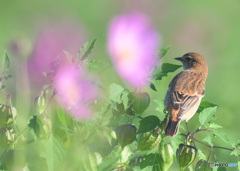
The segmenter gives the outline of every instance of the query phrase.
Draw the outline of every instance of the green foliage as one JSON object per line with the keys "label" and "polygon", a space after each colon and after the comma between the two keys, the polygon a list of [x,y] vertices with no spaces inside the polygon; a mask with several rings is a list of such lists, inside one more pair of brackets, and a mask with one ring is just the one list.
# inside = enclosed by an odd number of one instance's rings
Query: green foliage
{"label": "green foliage", "polygon": [[2,57],[1,63],[2,63],[3,70],[8,70],[10,66],[10,62],[9,57],[6,51],[5,52]]}
{"label": "green foliage", "polygon": [[196,171],[210,171],[213,169],[210,167],[210,163],[209,163],[205,160],[201,159],[201,161],[200,159],[196,165],[195,170]]}
{"label": "green foliage", "polygon": [[157,91],[156,87],[155,86],[153,83],[150,83],[150,88],[155,91]]}
{"label": "green foliage", "polygon": [[180,144],[178,150],[177,148],[176,157],[178,162],[181,169],[181,170],[185,170],[185,168],[189,166],[195,159],[197,154],[197,149],[195,147],[182,144]]}
{"label": "green foliage", "polygon": [[165,171],[167,171],[172,164],[174,159],[174,152],[172,147],[171,144],[164,144],[160,150],[160,152],[164,162],[163,169]]}
{"label": "green foliage", "polygon": [[150,132],[147,132],[142,134],[138,143],[138,150],[143,151],[148,150],[152,150],[152,149],[157,147],[159,144],[161,140],[161,135],[158,133],[154,131]]}
{"label": "green foliage", "polygon": [[158,53],[159,56],[164,57],[167,53],[171,47],[171,45],[170,45],[165,48],[161,49]]}
{"label": "green foliage", "polygon": [[163,63],[160,70],[157,70],[154,74],[154,79],[157,80],[162,80],[163,77],[167,76],[168,73],[173,72],[174,72],[181,67],[182,67],[181,65],[177,65],[168,63]]}
{"label": "green foliage", "polygon": [[120,144],[123,149],[126,145],[127,145],[132,143],[136,138],[136,132],[137,130],[135,126],[134,125],[126,124],[127,125],[122,125],[116,128],[116,135],[118,143]]}
{"label": "green foliage", "polygon": [[83,46],[80,50],[79,54],[78,55],[78,59],[83,61],[84,60],[85,60],[92,51],[94,47],[94,45],[96,41],[96,39],[92,39],[94,40],[91,40],[85,43]]}
{"label": "green foliage", "polygon": [[[207,107],[203,107],[205,108],[200,112],[199,117],[199,121],[201,125],[205,125],[210,122],[212,122],[215,118],[215,117],[217,106],[209,107],[208,105]],[[202,108],[202,105],[199,106]]]}
{"label": "green foliage", "polygon": [[136,96],[133,101],[132,106],[134,110],[137,114],[142,114],[149,106],[150,102],[150,98],[149,94],[145,92],[140,92],[142,93],[135,93],[135,97]]}
{"label": "green foliage", "polygon": [[89,71],[95,71],[99,69],[100,68],[102,68],[106,66],[106,63],[96,60],[87,60],[85,63]]}
{"label": "green foliage", "polygon": [[138,133],[143,133],[151,131],[159,126],[160,122],[159,118],[157,116],[151,115],[153,116],[148,116],[144,118],[140,121],[140,125],[138,131]]}
{"label": "green foliage", "polygon": [[[101,97],[96,100],[93,104],[86,104],[96,109],[93,119],[89,120],[78,120],[72,117],[64,110],[60,106],[54,107],[49,103],[54,100],[55,92],[52,81],[55,71],[53,67],[51,72],[47,73],[47,77],[51,80],[49,85],[45,85],[43,89],[35,100],[35,110],[30,110],[35,112],[29,116],[28,123],[25,128],[19,127],[16,121],[17,113],[16,108],[12,106],[11,97],[6,94],[6,104],[0,104],[0,169],[7,170],[85,170],[93,171],[97,170],[101,171],[110,170],[147,170],[159,171],[176,170],[176,168],[171,168],[175,158],[175,154],[181,170],[192,167],[196,170],[209,170],[209,163],[218,161],[209,161],[214,157],[206,157],[210,150],[230,150],[229,155],[235,156],[239,166],[240,142],[232,142],[225,132],[223,127],[214,122],[216,118],[217,105],[203,100],[198,110],[200,123],[195,131],[191,130],[192,135],[188,135],[182,124],[180,126],[179,133],[173,138],[166,137],[164,130],[168,121],[164,107],[164,102],[163,98],[156,94],[158,98],[151,100],[152,94],[149,94],[148,89],[132,91],[127,89],[119,84],[113,83],[107,88],[108,95],[104,94],[105,88],[101,87]],[[76,62],[77,66],[86,65],[88,70],[95,72],[100,68],[104,68],[105,64],[100,61],[87,59],[94,47],[96,38],[84,44],[79,53],[77,61],[67,52],[64,53],[74,62]],[[182,66],[168,63],[162,63],[154,72],[152,81],[156,82],[159,81],[169,73],[174,72]],[[2,57],[2,65],[8,70],[10,63],[7,54]],[[224,142],[231,148],[215,146],[214,142],[215,138]],[[170,47],[169,46],[157,52],[161,57],[165,57]],[[157,89],[153,83],[150,83],[151,93],[156,93]],[[199,148],[199,143],[206,146],[209,150]],[[7,80],[12,75],[7,75],[0,78]],[[197,156],[199,162],[192,164]],[[198,132],[202,132],[202,136],[198,138]],[[152,110],[153,105],[156,109]]]}

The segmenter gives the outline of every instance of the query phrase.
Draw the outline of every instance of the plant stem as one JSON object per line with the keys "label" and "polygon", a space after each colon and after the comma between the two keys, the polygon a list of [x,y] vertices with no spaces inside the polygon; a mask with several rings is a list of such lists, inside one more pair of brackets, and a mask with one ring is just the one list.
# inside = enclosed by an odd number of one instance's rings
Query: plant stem
{"label": "plant stem", "polygon": [[211,147],[207,160],[208,163],[211,155],[212,149],[212,147]]}
{"label": "plant stem", "polygon": [[[192,140],[204,145],[210,148],[216,148],[223,149],[231,151],[234,151],[236,149],[234,148],[229,148],[218,146],[212,146],[199,140],[198,140],[192,136],[188,137]],[[183,136],[187,137],[189,135],[184,134],[180,134]]]}
{"label": "plant stem", "polygon": [[3,162],[6,156],[6,155],[12,147],[20,138],[27,129],[26,130],[27,127],[21,132],[20,133],[16,138],[8,147],[4,152],[1,157],[0,160],[0,164],[1,166]]}

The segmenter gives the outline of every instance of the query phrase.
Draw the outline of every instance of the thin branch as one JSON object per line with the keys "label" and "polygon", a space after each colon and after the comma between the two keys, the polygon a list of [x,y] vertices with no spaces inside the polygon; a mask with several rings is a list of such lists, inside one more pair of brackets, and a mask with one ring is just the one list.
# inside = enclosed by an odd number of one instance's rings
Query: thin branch
{"label": "thin branch", "polygon": [[[231,151],[233,151],[237,148],[229,148],[218,146],[212,146],[208,144],[196,139],[194,136],[193,136],[188,137],[192,140],[204,145],[210,148],[216,148],[223,149]],[[181,133],[181,135],[187,137],[188,135]]]}
{"label": "thin branch", "polygon": [[201,129],[201,125],[200,127],[196,129],[196,130],[192,135],[196,134],[197,132],[204,131],[212,131],[214,129],[204,128],[206,129]]}
{"label": "thin branch", "polygon": [[211,153],[213,148],[211,147],[207,160],[208,163],[211,155]]}

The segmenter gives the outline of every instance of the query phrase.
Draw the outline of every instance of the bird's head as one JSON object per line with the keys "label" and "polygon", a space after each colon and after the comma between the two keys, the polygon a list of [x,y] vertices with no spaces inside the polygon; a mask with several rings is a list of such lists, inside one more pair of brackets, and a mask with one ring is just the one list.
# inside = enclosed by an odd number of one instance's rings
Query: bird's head
{"label": "bird's head", "polygon": [[200,55],[194,52],[190,52],[185,54],[181,57],[174,58],[177,59],[175,60],[181,61],[183,66],[184,70],[192,69],[201,71],[206,70],[207,72],[208,68],[207,64],[204,58]]}

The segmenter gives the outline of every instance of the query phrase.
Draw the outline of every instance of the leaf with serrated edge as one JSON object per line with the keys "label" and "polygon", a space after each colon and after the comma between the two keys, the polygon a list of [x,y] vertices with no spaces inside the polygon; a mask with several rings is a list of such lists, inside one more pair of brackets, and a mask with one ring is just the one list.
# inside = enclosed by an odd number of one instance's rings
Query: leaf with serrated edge
{"label": "leaf with serrated edge", "polygon": [[216,129],[222,128],[223,127],[219,125],[214,123],[210,123],[209,126],[209,128]]}
{"label": "leaf with serrated edge", "polygon": [[157,105],[157,106],[156,110],[162,113],[165,113],[163,112],[165,108],[164,105],[164,100],[162,99],[155,99],[154,101]]}
{"label": "leaf with serrated edge", "polygon": [[206,160],[206,158],[205,153],[204,155],[200,149],[198,149],[198,154],[200,159]]}
{"label": "leaf with serrated edge", "polygon": [[159,56],[164,57],[171,47],[171,45],[170,45],[165,48],[161,49],[158,53],[158,55],[161,55]]}
{"label": "leaf with serrated edge", "polygon": [[78,53],[78,58],[83,61],[83,60],[87,59],[86,58],[91,52],[94,47],[94,45],[96,41],[96,39],[92,39],[94,40],[91,40],[85,43],[81,49],[80,50],[79,55]]}
{"label": "leaf with serrated edge", "polygon": [[201,101],[200,105],[197,111],[199,114],[201,112],[206,108],[218,106],[218,105],[211,103],[207,101]]}
{"label": "leaf with serrated edge", "polygon": [[127,110],[130,104],[129,103],[129,96],[128,98],[129,92],[127,91],[123,91],[122,96],[121,94],[121,99],[123,103],[124,107],[124,110]]}
{"label": "leaf with serrated edge", "polygon": [[230,140],[226,133],[222,131],[218,130],[214,130],[213,132],[214,134],[225,142],[229,144],[233,147],[235,147],[235,144],[232,142]]}
{"label": "leaf with serrated edge", "polygon": [[216,106],[214,107],[205,108],[199,115],[199,121],[201,125],[203,125],[209,122],[214,120],[215,119],[215,115],[217,107]]}
{"label": "leaf with serrated edge", "polygon": [[202,140],[202,141],[207,143],[211,146],[213,146],[212,140],[209,134],[207,134],[207,136],[203,139]]}
{"label": "leaf with serrated edge", "polygon": [[109,94],[109,99],[115,102],[121,103],[121,93],[123,92],[124,88],[121,86],[117,84],[114,83],[110,85]]}

